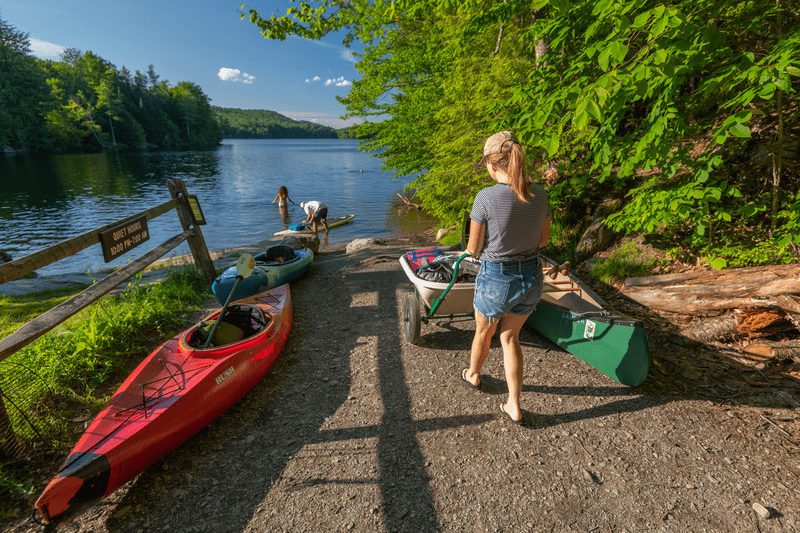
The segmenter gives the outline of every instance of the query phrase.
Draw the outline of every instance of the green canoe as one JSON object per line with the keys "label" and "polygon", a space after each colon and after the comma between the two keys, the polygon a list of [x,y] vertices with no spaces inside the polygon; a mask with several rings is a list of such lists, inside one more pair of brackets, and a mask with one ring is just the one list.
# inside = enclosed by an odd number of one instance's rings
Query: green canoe
{"label": "green canoe", "polygon": [[[559,346],[620,383],[630,386],[640,385],[647,376],[650,363],[650,353],[648,341],[641,321],[631,319],[616,312],[598,296],[571,274],[559,273],[554,280],[545,274],[544,294],[536,309],[529,317],[526,324]],[[542,266],[545,271],[557,264],[543,257]]]}

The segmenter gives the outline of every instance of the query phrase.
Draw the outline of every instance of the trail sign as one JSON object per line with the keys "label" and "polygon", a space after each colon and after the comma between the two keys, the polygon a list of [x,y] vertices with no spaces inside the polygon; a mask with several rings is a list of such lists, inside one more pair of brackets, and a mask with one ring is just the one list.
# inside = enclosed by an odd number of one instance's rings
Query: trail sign
{"label": "trail sign", "polygon": [[99,234],[105,262],[109,262],[146,241],[149,239],[149,233],[147,225],[147,216],[142,216],[126,222]]}
{"label": "trail sign", "polygon": [[206,225],[207,223],[205,219],[201,208],[197,196],[193,195],[188,195],[187,200],[189,206],[195,223],[199,225]]}

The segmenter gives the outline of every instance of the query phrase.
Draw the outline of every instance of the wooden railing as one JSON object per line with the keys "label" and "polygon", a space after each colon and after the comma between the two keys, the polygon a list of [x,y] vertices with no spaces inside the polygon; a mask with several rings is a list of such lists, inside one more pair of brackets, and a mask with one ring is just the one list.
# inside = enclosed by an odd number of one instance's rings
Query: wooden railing
{"label": "wooden railing", "polygon": [[216,273],[200,229],[188,201],[188,194],[182,179],[168,180],[168,186],[172,199],[160,205],[122,219],[111,224],[95,229],[19,259],[0,265],[0,284],[15,280],[31,272],[77,253],[100,242],[100,234],[130,221],[144,217],[149,221],[176,209],[183,231],[71,298],[32,320],[10,335],[0,341],[0,361],[32,342],[136,274],[183,242],[187,240],[196,265],[211,283],[215,277]]}

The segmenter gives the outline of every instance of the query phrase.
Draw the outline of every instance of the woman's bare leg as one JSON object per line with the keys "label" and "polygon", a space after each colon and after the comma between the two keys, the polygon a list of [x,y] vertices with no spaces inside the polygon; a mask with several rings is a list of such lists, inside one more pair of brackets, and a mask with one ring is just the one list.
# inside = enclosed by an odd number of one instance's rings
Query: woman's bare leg
{"label": "woman's bare leg", "polygon": [[498,321],[486,317],[476,310],[475,312],[476,324],[475,335],[472,344],[470,359],[470,365],[463,377],[475,386],[480,385],[479,374],[482,367],[489,354],[491,339],[497,326]]}
{"label": "woman's bare leg", "polygon": [[508,400],[504,407],[504,411],[514,420],[520,420],[522,416],[520,405],[520,399],[523,376],[523,358],[519,338],[520,330],[528,317],[509,313],[500,320],[500,340],[503,348],[505,373],[508,389]]}

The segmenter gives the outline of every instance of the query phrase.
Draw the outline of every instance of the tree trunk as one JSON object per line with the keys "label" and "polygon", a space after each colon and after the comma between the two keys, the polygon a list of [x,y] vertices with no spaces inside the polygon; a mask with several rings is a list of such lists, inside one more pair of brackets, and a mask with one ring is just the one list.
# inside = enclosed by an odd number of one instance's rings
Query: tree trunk
{"label": "tree trunk", "polygon": [[[784,127],[782,109],[782,101],[783,91],[778,88],[776,96],[777,116],[778,120],[777,147],[773,152],[773,172],[772,195],[771,225],[773,230],[777,227],[778,214],[780,206],[779,197],[783,157]],[[778,41],[782,40],[782,12],[780,8],[780,0],[776,0],[777,10],[776,32]]]}
{"label": "tree trunk", "polygon": [[112,139],[112,145],[116,150],[116,143],[114,131],[112,118],[110,114],[109,116],[108,115],[109,119],[110,128]]}

